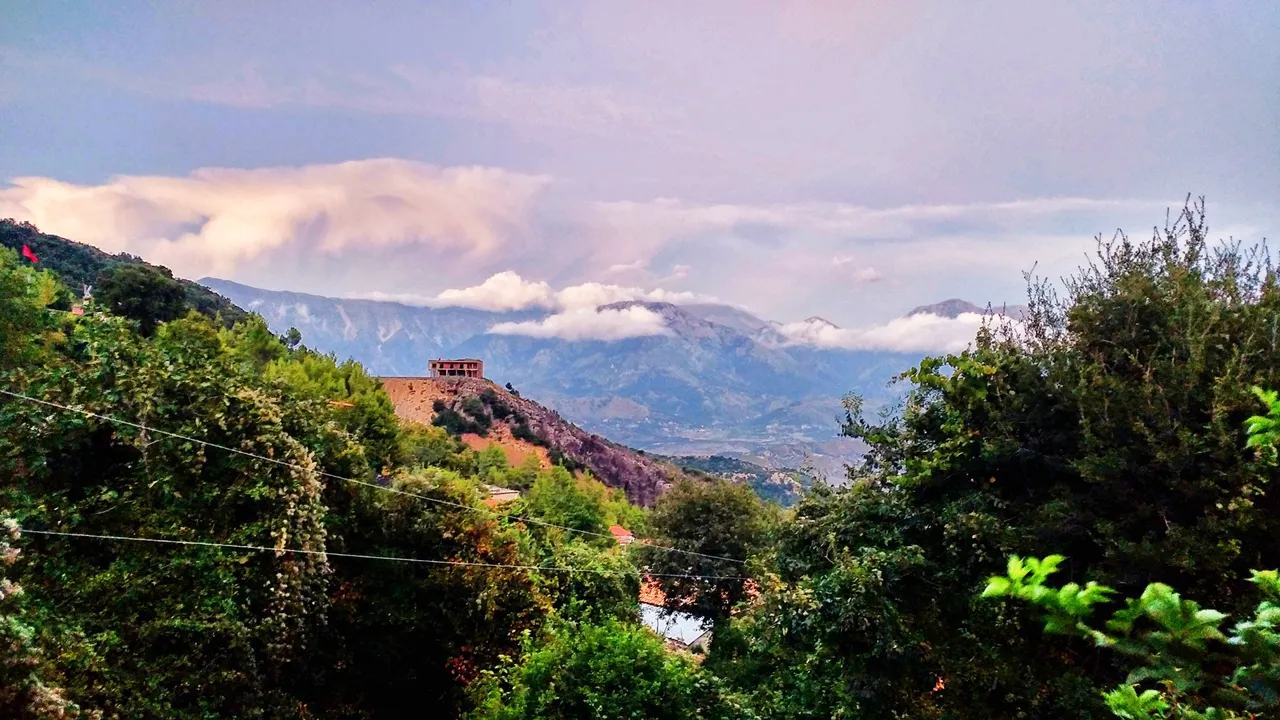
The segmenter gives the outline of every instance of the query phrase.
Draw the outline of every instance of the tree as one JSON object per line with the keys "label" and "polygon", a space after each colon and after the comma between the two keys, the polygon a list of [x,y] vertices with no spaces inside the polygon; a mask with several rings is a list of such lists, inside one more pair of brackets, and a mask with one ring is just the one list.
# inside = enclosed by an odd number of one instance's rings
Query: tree
{"label": "tree", "polygon": [[63,315],[50,310],[60,297],[64,297],[66,293],[47,272],[38,272],[19,264],[16,253],[0,247],[0,374],[6,374],[23,366],[37,364],[43,359],[49,343],[62,337],[60,327],[67,320]]}
{"label": "tree", "polygon": [[[747,486],[716,478],[699,481],[684,478],[673,485],[656,503],[648,520],[647,537],[656,544],[687,552],[670,552],[641,547],[645,569],[652,573],[673,575],[658,578],[670,608],[691,612],[719,624],[728,618],[730,611],[747,596],[747,561],[755,553],[767,547],[777,514]],[[674,575],[701,575],[719,578],[708,580],[680,577]]]}
{"label": "tree", "polygon": [[475,465],[473,452],[461,441],[451,436],[443,428],[412,423],[402,423],[398,440],[398,463],[413,468],[437,467],[449,469],[467,474],[473,474]]}
{"label": "tree", "polygon": [[[1255,717],[1280,711],[1280,572],[1252,570],[1250,579],[1265,596],[1251,619],[1240,622],[1226,634],[1220,628],[1227,614],[1204,608],[1160,583],[1149,584],[1139,598],[1127,600],[1125,609],[1116,611],[1100,630],[1090,622],[1095,606],[1109,602],[1116,590],[1092,581],[1083,586],[1071,582],[1055,590],[1045,585],[1066,558],[1060,555],[1024,559],[1014,555],[1009,559],[1005,575],[990,577],[982,597],[1018,599],[1044,611],[1045,632],[1087,638],[1098,646],[1115,650],[1139,664],[1118,687],[1104,694],[1108,707],[1120,718],[1168,718],[1200,720]],[[1252,388],[1268,412],[1246,419],[1247,447],[1254,448],[1265,464],[1277,464],[1276,448],[1280,443],[1280,394]]]}
{"label": "tree", "polygon": [[295,327],[290,327],[288,331],[279,338],[288,350],[295,350],[301,344],[302,336],[299,330]]}
{"label": "tree", "polygon": [[158,324],[179,318],[186,310],[186,293],[167,268],[134,264],[124,264],[109,268],[100,274],[94,284],[94,296],[113,313],[137,321],[144,336],[149,336]]}
{"label": "tree", "polygon": [[[576,478],[562,467],[554,466],[538,475],[526,497],[528,511],[534,516],[545,522],[581,531],[604,535],[607,531],[607,513],[605,509],[606,491],[602,484]],[[533,528],[535,534],[543,533],[544,529]]]}
{"label": "tree", "polygon": [[[322,623],[327,574],[322,494],[315,455],[298,437],[317,438],[329,429],[262,392],[230,362],[211,323],[198,316],[161,325],[150,338],[140,338],[121,317],[87,316],[77,321],[63,354],[31,370],[24,392],[63,404],[79,403],[100,415],[96,418],[13,400],[0,404],[0,500],[26,528],[108,535],[290,547],[316,554],[243,552],[218,548],[42,536],[29,539],[18,580],[26,590],[29,618],[58,649],[55,680],[78,705],[108,716],[189,718],[217,716],[270,717],[279,709],[285,686]],[[216,451],[170,436],[151,434],[145,427],[156,427],[275,460]],[[139,426],[107,422],[103,417],[128,418]],[[296,423],[297,436],[283,428]]]}
{"label": "tree", "polygon": [[529,646],[523,661],[480,686],[486,697],[472,717],[477,720],[576,720],[582,717],[602,720],[644,718],[655,720],[675,719],[750,718],[754,716],[721,688],[712,676],[698,669],[689,658],[667,652],[659,638],[643,628],[610,620],[597,625],[564,625],[556,628],[540,647]]}
{"label": "tree", "polygon": [[506,453],[500,445],[495,443],[488,445],[477,453],[477,462],[476,473],[481,481],[486,482],[500,483],[510,467]]}
{"label": "tree", "polygon": [[10,567],[18,561],[21,553],[15,544],[21,537],[20,529],[12,518],[2,518],[0,522],[0,646],[5,648],[4,656],[0,656],[0,712],[4,717],[19,720],[51,720],[80,717],[79,708],[67,700],[62,689],[47,685],[41,676],[47,667],[37,640],[38,634],[23,615],[23,588],[8,577]]}

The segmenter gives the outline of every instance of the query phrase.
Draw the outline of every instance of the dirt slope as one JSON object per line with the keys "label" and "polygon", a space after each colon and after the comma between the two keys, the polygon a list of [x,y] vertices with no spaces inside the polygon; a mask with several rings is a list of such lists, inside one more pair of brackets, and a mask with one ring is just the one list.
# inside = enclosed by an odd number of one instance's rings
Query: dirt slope
{"label": "dirt slope", "polygon": [[[435,418],[434,403],[441,400],[448,408],[468,416],[463,404],[466,400],[487,395],[506,410],[507,419],[495,419],[492,406],[486,410],[493,424],[485,439],[471,433],[462,437],[472,447],[483,447],[493,441],[501,446],[513,462],[521,462],[530,454],[535,454],[545,467],[550,465],[550,456],[554,451],[591,471],[594,476],[609,486],[623,489],[632,503],[650,506],[681,472],[676,467],[594,435],[566,421],[555,412],[529,399],[517,396],[486,380],[466,378],[385,377],[381,381],[401,418],[427,424]],[[536,444],[512,436],[512,430],[520,423],[525,423],[540,442]]]}

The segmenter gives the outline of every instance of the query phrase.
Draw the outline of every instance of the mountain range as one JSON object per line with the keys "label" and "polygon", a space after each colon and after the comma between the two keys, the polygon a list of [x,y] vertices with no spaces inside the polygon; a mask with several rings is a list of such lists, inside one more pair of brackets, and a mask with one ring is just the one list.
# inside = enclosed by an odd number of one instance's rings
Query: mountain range
{"label": "mountain range", "polygon": [[[797,468],[836,482],[844,477],[844,464],[859,455],[859,444],[838,434],[844,394],[860,394],[871,409],[898,399],[888,380],[919,362],[923,353],[844,348],[792,342],[795,325],[816,334],[845,332],[819,316],[786,326],[757,317],[742,308],[722,304],[627,301],[599,306],[596,310],[638,314],[661,323],[662,333],[612,340],[577,340],[496,333],[498,324],[539,322],[555,314],[551,309],[492,311],[456,306],[422,306],[267,290],[207,277],[197,283],[182,279],[189,307],[229,324],[248,310],[262,315],[276,333],[297,327],[307,345],[342,358],[352,357],[380,376],[426,376],[430,359],[444,357],[478,357],[486,362],[486,375],[500,384],[508,383],[590,432],[664,456],[726,456],[771,469]],[[92,284],[101,272],[121,263],[142,263],[136,256],[107,254],[97,248],[40,232],[28,223],[0,219],[0,245],[18,250],[26,244],[71,286]],[[957,298],[916,308],[905,316],[927,314],[949,318],[992,311]],[[1026,308],[1006,306],[1000,313],[1017,318]]]}
{"label": "mountain range", "polygon": [[508,383],[588,430],[633,447],[667,455],[725,455],[776,468],[806,467],[835,481],[843,478],[843,465],[859,453],[857,442],[838,436],[844,394],[856,391],[872,406],[895,400],[887,381],[922,359],[919,353],[787,345],[778,325],[733,306],[705,303],[681,305],[660,302],[628,301],[600,306],[602,311],[640,307],[661,317],[666,334],[610,340],[574,340],[490,333],[498,323],[537,321],[551,314],[548,310],[489,311],[458,307],[424,307],[384,301],[336,298],[294,292],[265,290],[211,277],[198,282],[264,318],[276,333],[296,326],[308,346],[360,361],[373,373],[384,376],[424,376],[433,357],[472,357],[484,360],[486,376],[500,384]]}

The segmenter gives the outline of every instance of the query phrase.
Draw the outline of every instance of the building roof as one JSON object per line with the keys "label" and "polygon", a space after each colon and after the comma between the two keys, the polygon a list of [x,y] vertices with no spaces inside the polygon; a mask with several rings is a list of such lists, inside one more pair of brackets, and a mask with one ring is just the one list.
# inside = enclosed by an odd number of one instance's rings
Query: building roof
{"label": "building roof", "polygon": [[609,532],[616,538],[630,538],[634,537],[631,532],[619,525],[613,525],[609,527]]}
{"label": "building roof", "polygon": [[642,603],[640,607],[642,623],[667,640],[674,640],[687,647],[705,635],[709,628],[707,623],[702,619],[687,613],[666,610],[658,606]]}

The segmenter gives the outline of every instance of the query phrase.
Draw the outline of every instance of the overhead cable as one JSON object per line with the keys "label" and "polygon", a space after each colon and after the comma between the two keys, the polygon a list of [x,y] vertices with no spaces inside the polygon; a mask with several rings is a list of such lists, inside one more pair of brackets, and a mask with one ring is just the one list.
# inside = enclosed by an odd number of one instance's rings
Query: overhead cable
{"label": "overhead cable", "polygon": [[[402,489],[338,475],[315,468],[307,468],[299,464],[156,428],[119,418],[92,412],[83,408],[66,405],[6,390],[0,388],[0,393],[18,399],[75,413],[113,423],[131,427],[150,433],[154,433],[307,472],[314,472],[324,477],[415,498],[433,503],[470,511],[483,513],[488,511],[473,506],[411,492]],[[614,539],[612,535],[558,525],[525,516],[508,516],[513,519],[532,524],[595,537]],[[744,560],[730,557],[701,553],[667,546],[645,543],[645,547],[688,555],[743,564]]]}

